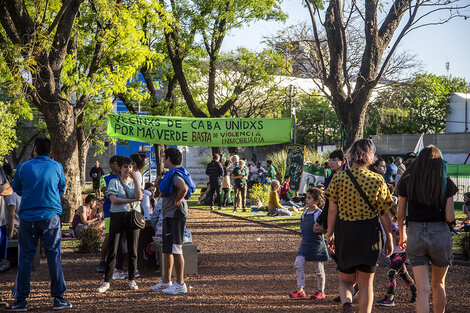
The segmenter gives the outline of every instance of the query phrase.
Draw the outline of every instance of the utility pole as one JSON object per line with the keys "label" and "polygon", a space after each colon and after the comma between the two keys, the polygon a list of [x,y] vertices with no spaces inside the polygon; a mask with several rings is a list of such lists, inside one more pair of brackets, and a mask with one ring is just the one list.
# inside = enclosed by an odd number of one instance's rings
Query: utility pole
{"label": "utility pole", "polygon": [[293,98],[295,97],[297,90],[296,92],[296,87],[292,85],[289,85],[285,90],[286,95],[289,97],[289,100],[291,115],[293,118],[293,139],[295,145],[296,143],[296,112],[295,101]]}

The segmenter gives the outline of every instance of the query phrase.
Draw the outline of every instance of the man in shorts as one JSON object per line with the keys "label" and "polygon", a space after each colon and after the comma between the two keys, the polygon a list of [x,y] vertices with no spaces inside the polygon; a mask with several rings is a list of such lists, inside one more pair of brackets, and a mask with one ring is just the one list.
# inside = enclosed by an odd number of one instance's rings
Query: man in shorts
{"label": "man in shorts", "polygon": [[[182,159],[182,154],[177,148],[167,148],[164,153],[164,166],[169,170],[163,178],[159,177],[156,183],[159,185],[162,196],[163,236],[163,254],[164,264],[162,278],[159,283],[149,288],[153,291],[161,291],[167,294],[183,294],[187,293],[187,287],[184,281],[184,261],[182,249],[183,244],[185,223],[188,213],[188,207],[185,199],[189,199],[191,193],[195,191],[195,185],[186,169],[180,166]],[[172,284],[171,277],[173,265],[175,265],[176,281]]]}
{"label": "man in shorts", "polygon": [[[110,210],[111,202],[108,197],[104,196],[103,213],[105,224],[105,238],[102,244],[101,253],[101,259],[98,267],[96,272],[105,273],[105,260],[109,247],[109,239],[110,217]],[[113,155],[109,161],[109,165],[111,172],[101,176],[100,182],[100,186],[101,192],[105,195],[108,185],[111,180],[120,176],[120,169],[118,165],[118,161],[122,157],[118,155]]]}

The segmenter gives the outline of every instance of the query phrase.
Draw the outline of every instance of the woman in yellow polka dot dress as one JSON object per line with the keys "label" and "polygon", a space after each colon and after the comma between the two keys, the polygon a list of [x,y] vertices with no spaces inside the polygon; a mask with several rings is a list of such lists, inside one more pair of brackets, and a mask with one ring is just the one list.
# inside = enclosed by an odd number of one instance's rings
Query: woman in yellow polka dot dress
{"label": "woman in yellow polka dot dress", "polygon": [[335,253],[339,272],[339,292],[343,306],[343,312],[353,312],[352,305],[353,285],[357,282],[359,289],[359,313],[371,312],[373,301],[373,281],[375,269],[383,243],[380,224],[381,221],[386,234],[385,250],[387,257],[391,254],[393,247],[393,240],[391,232],[391,219],[387,213],[394,204],[386,184],[382,176],[367,169],[368,166],[374,163],[375,146],[370,139],[362,139],[355,142],[346,153],[347,158],[354,163],[349,171],[358,183],[368,201],[363,198],[346,171],[336,174],[326,190],[326,196],[330,202],[328,217],[328,246],[331,253]]}

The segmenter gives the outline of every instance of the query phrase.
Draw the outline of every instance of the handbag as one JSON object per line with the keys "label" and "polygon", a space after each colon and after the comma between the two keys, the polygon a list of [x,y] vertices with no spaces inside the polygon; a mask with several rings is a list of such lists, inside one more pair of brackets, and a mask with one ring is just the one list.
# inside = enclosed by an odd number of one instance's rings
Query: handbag
{"label": "handbag", "polygon": [[[131,227],[134,229],[144,229],[145,227],[145,218],[143,214],[132,208],[131,216],[130,221]],[[120,177],[119,180],[124,190],[127,199],[130,199],[126,188],[121,179]]]}

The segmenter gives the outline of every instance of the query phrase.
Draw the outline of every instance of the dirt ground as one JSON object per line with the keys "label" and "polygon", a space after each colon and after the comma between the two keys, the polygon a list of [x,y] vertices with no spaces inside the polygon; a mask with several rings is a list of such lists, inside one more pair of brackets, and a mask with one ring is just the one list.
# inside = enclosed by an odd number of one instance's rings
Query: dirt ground
{"label": "dirt ground", "polygon": [[[199,274],[187,277],[189,292],[183,296],[172,296],[151,292],[148,288],[159,280],[152,268],[140,266],[142,277],[136,280],[140,289],[136,291],[128,290],[127,281],[115,281],[108,292],[99,295],[95,290],[102,282],[102,275],[95,272],[99,259],[99,254],[86,255],[74,253],[71,248],[63,250],[63,267],[68,289],[65,296],[73,305],[72,311],[121,311],[138,312],[142,311],[167,312],[340,312],[340,305],[332,301],[337,295],[337,275],[334,262],[329,262],[326,267],[327,282],[326,287],[327,301],[315,302],[309,299],[294,300],[288,298],[288,294],[296,289],[295,274],[293,264],[301,237],[295,233],[191,208],[188,223],[193,235],[193,241],[198,244],[199,253]],[[470,303],[467,298],[470,287],[470,267],[460,266],[452,266],[449,271],[447,283],[447,312],[470,312]],[[52,299],[49,294],[49,285],[47,263],[43,255],[40,267],[32,272],[32,289],[28,302],[30,311],[47,311],[52,309]],[[398,279],[396,306],[392,308],[374,306],[374,312],[414,312],[414,305],[407,303],[411,295],[403,282]],[[17,269],[12,269],[0,275],[0,297],[11,302],[11,292]],[[385,267],[379,267],[374,283],[376,300],[383,297],[387,284]],[[312,294],[316,285],[313,269],[307,267],[307,293]]]}

